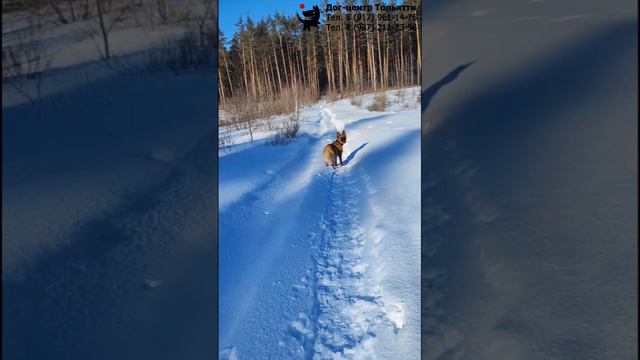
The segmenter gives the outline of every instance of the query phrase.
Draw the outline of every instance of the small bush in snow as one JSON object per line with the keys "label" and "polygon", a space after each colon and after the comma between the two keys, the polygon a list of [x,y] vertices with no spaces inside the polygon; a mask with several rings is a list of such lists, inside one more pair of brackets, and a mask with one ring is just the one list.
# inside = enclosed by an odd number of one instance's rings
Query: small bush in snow
{"label": "small bush in snow", "polygon": [[403,109],[407,109],[411,107],[411,100],[410,95],[407,90],[408,89],[403,88],[399,89],[395,92],[396,99],[396,102],[401,105]]}
{"label": "small bush in snow", "polygon": [[385,110],[388,105],[389,101],[387,96],[385,92],[380,92],[373,98],[373,102],[366,108],[370,111],[385,111]]}
{"label": "small bush in snow", "polygon": [[299,122],[289,119],[284,122],[281,127],[274,136],[270,139],[269,143],[272,145],[282,145],[288,143],[289,141],[297,136],[299,129]]}
{"label": "small bush in snow", "polygon": [[52,56],[46,53],[43,42],[39,39],[31,40],[22,37],[18,37],[11,46],[3,46],[2,53],[2,70],[3,86],[5,82],[9,85],[19,94],[24,97],[34,105],[38,103],[41,98],[45,78],[48,74],[51,64]]}
{"label": "small bush in snow", "polygon": [[362,107],[362,101],[360,97],[353,97],[350,102],[352,106]]}
{"label": "small bush in snow", "polygon": [[226,151],[230,150],[228,149],[235,144],[235,139],[232,134],[233,133],[227,132],[221,132],[219,135],[218,139],[219,141],[218,146],[220,150]]}
{"label": "small bush in snow", "polygon": [[146,54],[146,66],[148,71],[153,72],[161,71],[168,69],[177,75],[185,73],[206,72],[212,71],[215,51],[215,44],[216,38],[211,30],[207,29],[197,31],[192,29],[188,29],[178,38],[166,40],[161,47],[148,50]]}

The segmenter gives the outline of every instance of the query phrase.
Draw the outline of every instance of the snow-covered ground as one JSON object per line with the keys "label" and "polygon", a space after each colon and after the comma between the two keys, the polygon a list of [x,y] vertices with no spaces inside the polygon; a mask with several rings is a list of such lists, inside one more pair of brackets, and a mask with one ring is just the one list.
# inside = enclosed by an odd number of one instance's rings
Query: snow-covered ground
{"label": "snow-covered ground", "polygon": [[[97,42],[75,38],[79,33],[50,31],[47,48],[56,52],[39,111],[3,84],[2,157],[3,359],[191,359],[215,357],[213,339],[220,338],[223,356],[242,359],[273,352],[291,357],[339,352],[405,360],[419,350],[415,268],[421,262],[407,250],[420,248],[413,224],[419,206],[416,181],[422,173],[422,316],[422,350],[425,359],[633,359],[637,357],[637,3],[629,0],[602,1],[588,0],[428,0],[423,8],[423,154],[420,166],[415,148],[420,142],[414,110],[375,114],[343,102],[325,103],[305,110],[302,137],[285,146],[247,145],[241,134],[232,150],[219,156],[226,174],[217,174],[215,76],[208,74],[175,76],[169,73],[121,75],[97,63]],[[216,174],[221,177],[222,235],[247,240],[232,249],[220,244],[220,263],[235,272],[219,279],[231,293],[220,301],[222,333],[216,333],[217,277],[212,263],[216,257]],[[346,166],[333,171],[322,168],[318,153],[333,131],[332,115],[347,128]],[[173,31],[144,34],[113,31],[114,52],[128,57]],[[233,189],[228,181],[242,175],[241,160],[256,169]],[[3,40],[10,29],[3,16]],[[246,223],[261,229],[259,239]]]}
{"label": "snow-covered ground", "polygon": [[[78,36],[76,23],[35,34],[47,37],[44,48],[54,52],[52,67],[46,75],[42,99],[36,105],[30,103],[3,82],[2,157],[2,188],[3,359],[190,359],[215,357],[216,319],[215,228],[216,198],[216,76],[209,71],[176,76],[169,70],[152,73],[139,66],[124,74],[98,62],[97,43]],[[139,63],[138,53],[158,42],[145,42],[157,34],[143,34],[145,28],[114,28],[112,43],[118,62]],[[3,16],[3,39],[9,36],[11,20]]]}
{"label": "snow-covered ground", "polygon": [[422,347],[426,359],[637,359],[637,330],[637,195],[637,113],[637,3],[633,1],[468,0],[454,1],[426,1],[423,10],[424,31],[423,106],[422,207],[423,294]]}
{"label": "snow-covered ground", "polygon": [[[400,101],[397,90],[387,92],[392,104],[385,112],[371,112],[364,109],[372,99],[372,95],[362,96],[361,106],[353,106],[350,99],[320,103],[302,110],[300,136],[282,147],[258,141],[248,147],[238,143],[241,149],[227,154],[221,152],[219,174],[220,208],[219,225],[220,357],[227,359],[343,358],[364,359],[418,359],[420,355],[420,112],[417,100],[419,87],[401,91]],[[333,169],[324,166],[321,148],[335,139],[336,130],[344,130],[348,134],[343,156],[344,166]],[[268,134],[257,134],[264,139]]]}
{"label": "snow-covered ground", "polygon": [[[139,24],[150,20],[127,17],[122,23],[116,23],[108,34],[110,50],[113,59],[111,65],[107,66],[104,62],[102,37],[99,32],[99,24],[96,19],[80,20],[63,25],[59,24],[51,8],[46,7],[37,13],[38,19],[34,19],[35,15],[28,12],[13,12],[9,14],[3,14],[3,46],[8,47],[20,44],[30,44],[37,47],[43,63],[49,63],[46,67],[46,79],[41,90],[44,96],[54,96],[81,86],[87,86],[113,75],[114,71],[139,75],[147,72],[150,51],[160,49],[169,42],[180,39],[187,29],[187,22],[164,24],[157,24],[152,27]],[[11,86],[5,86],[3,90],[3,107],[20,105],[28,101],[24,96],[20,96],[11,91]],[[185,4],[185,8],[196,14],[201,4]],[[26,87],[34,87],[27,82]]]}

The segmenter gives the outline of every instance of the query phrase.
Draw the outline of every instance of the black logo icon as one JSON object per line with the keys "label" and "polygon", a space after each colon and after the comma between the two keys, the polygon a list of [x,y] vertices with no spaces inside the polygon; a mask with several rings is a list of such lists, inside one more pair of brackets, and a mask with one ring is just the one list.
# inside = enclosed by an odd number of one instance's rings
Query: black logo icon
{"label": "black logo icon", "polygon": [[307,10],[302,12],[304,19],[297,13],[296,14],[298,18],[303,25],[303,31],[310,30],[312,26],[318,28],[320,16],[320,11],[318,7],[314,5],[312,10]]}

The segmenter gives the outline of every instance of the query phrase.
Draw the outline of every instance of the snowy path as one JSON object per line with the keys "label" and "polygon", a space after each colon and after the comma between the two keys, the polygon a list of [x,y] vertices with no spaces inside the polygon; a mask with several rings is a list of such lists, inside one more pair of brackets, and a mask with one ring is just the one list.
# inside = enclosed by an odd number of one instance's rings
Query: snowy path
{"label": "snowy path", "polygon": [[[347,168],[342,174],[330,174],[330,192],[329,205],[320,225],[321,232],[315,253],[316,263],[315,303],[313,320],[316,333],[311,351],[319,358],[331,358],[335,352],[368,358],[376,357],[372,347],[376,336],[402,328],[404,321],[404,315],[401,307],[393,303],[385,305],[379,280],[380,268],[375,268],[375,261],[368,262],[365,254],[369,252],[375,257],[380,255],[377,247],[382,236],[371,237],[361,223],[360,203],[367,201],[363,195],[368,191],[365,181],[365,174],[355,174]],[[316,233],[311,236],[316,239]]]}
{"label": "snowy path", "polygon": [[[415,178],[413,193],[399,187],[403,183],[382,177],[372,181],[372,172],[392,170],[392,163],[407,169],[409,165],[403,156],[415,161],[406,176],[409,180],[420,175],[416,165],[419,158],[419,118],[417,110],[371,116],[347,116],[340,111],[353,113],[346,101],[315,107],[309,126],[317,130],[288,145],[299,150],[278,170],[272,170],[273,178],[225,209],[220,217],[221,291],[221,358],[257,359],[280,358],[330,359],[336,357],[360,359],[388,358],[392,353],[406,359],[419,358],[419,210],[411,215],[381,211],[380,204],[397,191],[405,194],[406,198],[396,194],[399,208],[419,209],[419,181]],[[324,167],[321,158],[322,147],[333,139],[336,129],[346,128],[348,138],[343,157],[345,165],[334,170]],[[388,230],[388,222],[398,221],[403,216],[405,226],[416,231],[404,237],[401,231]],[[405,268],[393,266],[390,260],[398,253],[404,256],[413,273],[399,273]],[[220,172],[225,172],[225,160],[240,165],[247,154],[238,153],[234,159],[223,158]],[[410,143],[396,152],[392,150],[397,141]],[[379,192],[381,184],[388,188],[384,194]],[[394,160],[386,164],[386,156],[392,156]]]}

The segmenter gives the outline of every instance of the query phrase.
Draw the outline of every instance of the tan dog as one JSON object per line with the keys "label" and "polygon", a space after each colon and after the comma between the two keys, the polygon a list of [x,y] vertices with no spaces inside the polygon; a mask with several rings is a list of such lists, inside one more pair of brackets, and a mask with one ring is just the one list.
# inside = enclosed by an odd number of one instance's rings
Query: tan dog
{"label": "tan dog", "polygon": [[325,146],[323,150],[323,157],[326,165],[328,166],[337,167],[337,158],[339,158],[341,167],[343,164],[342,160],[343,146],[347,140],[346,133],[344,129],[342,132],[336,132],[336,140],[332,143]]}

